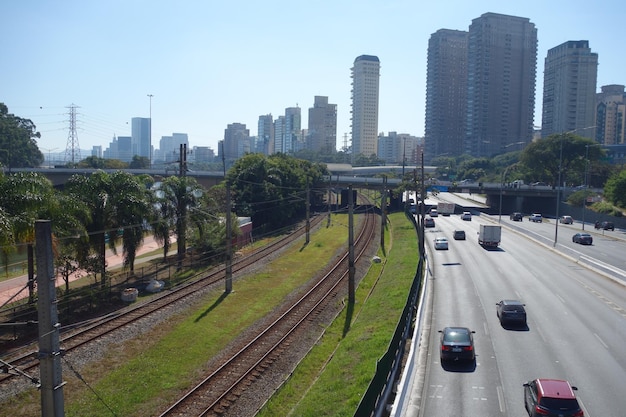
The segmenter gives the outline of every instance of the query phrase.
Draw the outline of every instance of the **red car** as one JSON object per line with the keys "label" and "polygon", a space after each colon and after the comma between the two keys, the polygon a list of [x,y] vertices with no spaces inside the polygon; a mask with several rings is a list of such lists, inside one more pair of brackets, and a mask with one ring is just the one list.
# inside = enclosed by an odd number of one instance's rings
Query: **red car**
{"label": "red car", "polygon": [[584,417],[584,413],[577,400],[574,392],[577,388],[570,385],[568,381],[555,379],[535,379],[524,384],[524,397],[525,407],[530,417],[548,416],[561,417]]}

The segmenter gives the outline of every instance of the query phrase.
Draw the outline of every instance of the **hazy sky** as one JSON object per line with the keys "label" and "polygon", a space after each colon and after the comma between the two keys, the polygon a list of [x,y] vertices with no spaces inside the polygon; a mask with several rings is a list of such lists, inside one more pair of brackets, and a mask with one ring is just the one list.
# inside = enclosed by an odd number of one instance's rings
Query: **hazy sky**
{"label": "hazy sky", "polygon": [[486,1],[346,0],[290,1],[279,0],[179,1],[140,0],[1,0],[0,5],[0,99],[14,115],[32,120],[43,135],[37,143],[45,154],[65,151],[69,133],[69,105],[76,104],[79,148],[89,150],[95,145],[107,147],[113,136],[130,136],[131,117],[148,117],[152,113],[152,144],[158,149],[160,138],[176,132],[188,133],[191,146],[208,146],[216,150],[228,123],[246,123],[251,135],[256,135],[259,114],[283,115],[286,107],[300,106],[303,114],[302,127],[307,128],[308,112],[316,95],[329,96],[329,102],[338,105],[338,148],[342,148],[345,134],[350,138],[351,68],[357,55],[377,55],[381,61],[379,131],[405,133],[422,137],[424,130],[427,43],[430,35],[440,29],[468,30],[471,21],[487,11],[529,18],[538,28],[538,50],[535,125],[540,125],[544,58],[548,49],[570,40],[589,40],[592,51],[599,53],[598,87],[609,84],[626,84],[626,51],[624,37],[626,2],[622,0],[587,1],[567,0]]}

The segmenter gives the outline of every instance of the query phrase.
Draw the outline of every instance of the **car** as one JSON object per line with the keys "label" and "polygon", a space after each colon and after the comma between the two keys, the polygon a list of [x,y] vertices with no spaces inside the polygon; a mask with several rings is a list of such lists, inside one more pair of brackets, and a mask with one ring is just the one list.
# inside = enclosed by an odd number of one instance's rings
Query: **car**
{"label": "car", "polygon": [[510,215],[510,220],[515,221],[522,221],[523,219],[523,214],[519,212],[515,212]]}
{"label": "car", "polygon": [[462,213],[461,218],[462,220],[467,221],[471,221],[472,216],[471,213],[472,212],[466,211]]}
{"label": "car", "polygon": [[473,336],[475,332],[466,327],[446,327],[438,332],[441,332],[440,341],[440,358],[442,363],[449,360],[460,361],[464,360],[469,361],[475,361],[475,354]]}
{"label": "car", "polygon": [[424,227],[435,227],[435,222],[433,218],[429,217],[425,217],[424,220]]}
{"label": "car", "polygon": [[530,417],[546,416],[563,417],[584,417],[584,412],[581,408],[577,400],[575,393],[577,387],[571,386],[569,382],[565,380],[544,378],[539,378],[523,384],[524,390],[524,401],[525,407]]}
{"label": "car", "polygon": [[497,309],[496,307],[497,316],[501,324],[502,325],[514,323],[515,324],[526,325],[527,321],[525,306],[521,301],[517,300],[508,299],[504,299],[496,303]]}
{"label": "car", "polygon": [[438,237],[434,239],[434,245],[436,250],[448,250],[448,242],[447,238],[443,237]]}
{"label": "car", "polygon": [[437,209],[433,208],[432,208],[429,213],[430,216],[433,217],[438,217],[438,213]]}
{"label": "car", "polygon": [[573,224],[573,219],[572,217],[568,215],[565,215],[560,217],[559,222],[563,224]]}
{"label": "car", "polygon": [[409,207],[409,212],[412,214],[417,214],[417,206],[415,204],[411,204]]}
{"label": "car", "polygon": [[597,224],[596,229],[609,230],[614,231],[614,222],[604,221],[598,225]]}
{"label": "car", "polygon": [[456,240],[464,240],[466,239],[466,235],[464,230],[454,230],[453,234],[453,238]]}
{"label": "car", "polygon": [[574,243],[578,243],[584,245],[592,245],[593,243],[593,238],[590,234],[586,233],[577,233],[573,235],[572,240]]}
{"label": "car", "polygon": [[542,215],[538,213],[534,213],[529,216],[529,221],[536,222],[542,222]]}

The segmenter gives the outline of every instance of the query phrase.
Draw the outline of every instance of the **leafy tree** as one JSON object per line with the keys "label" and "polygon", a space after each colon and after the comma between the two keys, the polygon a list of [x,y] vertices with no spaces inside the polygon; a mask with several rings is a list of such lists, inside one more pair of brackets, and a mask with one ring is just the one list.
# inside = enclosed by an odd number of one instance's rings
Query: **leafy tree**
{"label": "leafy tree", "polygon": [[[106,286],[106,271],[105,250],[107,243],[112,252],[117,253],[116,245],[118,238],[122,240],[123,247],[124,265],[133,271],[136,251],[143,240],[143,232],[146,222],[151,219],[150,215],[151,211],[150,199],[143,179],[122,171],[117,171],[111,174],[101,171],[97,171],[89,176],[75,175],[68,180],[65,189],[70,197],[82,202],[92,213],[86,228],[89,233],[89,245],[96,254],[97,266],[101,275],[101,285]],[[87,256],[80,260],[87,266],[94,266],[94,260]],[[118,236],[118,230],[122,230],[121,236]]]}
{"label": "leafy tree", "polygon": [[626,207],[626,170],[622,170],[622,171],[610,177],[607,181],[604,188],[604,194],[607,200],[613,204],[617,206],[622,208]]}
{"label": "leafy tree", "polygon": [[369,156],[362,154],[358,154],[354,159],[352,165],[361,167],[366,166],[380,166],[384,165],[384,160],[378,158],[376,154],[372,154]]}
{"label": "leafy tree", "polygon": [[288,224],[298,214],[303,212],[305,208],[307,186],[314,188],[318,185],[322,186],[323,178],[328,172],[325,166],[298,159],[282,154],[275,154],[268,157],[261,154],[249,154],[236,161],[232,168],[227,172],[226,179],[230,183],[237,214],[251,217],[255,227],[262,227],[272,230]]}
{"label": "leafy tree", "polygon": [[199,206],[199,200],[202,194],[202,189],[195,179],[191,177],[181,176],[170,176],[165,179],[156,193],[158,210],[161,215],[161,220],[154,225],[157,240],[163,242],[165,252],[165,247],[169,247],[169,232],[173,224],[177,241],[177,247],[179,266],[185,256],[186,250],[187,224],[188,213]]}
{"label": "leafy tree", "polygon": [[15,168],[36,167],[42,164],[44,160],[44,155],[38,148],[36,140],[41,137],[34,124],[31,120],[21,118],[9,113],[7,107],[4,103],[0,103],[0,163],[4,166],[11,168]]}
{"label": "leafy tree", "polygon": [[129,164],[120,160],[114,159],[106,159],[95,156],[90,156],[80,161],[77,165],[78,168],[83,168],[106,169],[125,169],[129,167]]}
{"label": "leafy tree", "polygon": [[130,161],[129,168],[132,169],[146,169],[150,168],[150,159],[144,156],[142,156],[134,155],[131,162]]}
{"label": "leafy tree", "polygon": [[584,182],[587,161],[587,157],[591,163],[597,163],[603,155],[604,151],[592,140],[569,133],[551,135],[540,140],[531,143],[521,152],[520,161],[535,178],[527,178],[528,181],[541,181],[556,185],[559,181],[559,165],[561,162],[561,183],[573,183],[580,184]]}

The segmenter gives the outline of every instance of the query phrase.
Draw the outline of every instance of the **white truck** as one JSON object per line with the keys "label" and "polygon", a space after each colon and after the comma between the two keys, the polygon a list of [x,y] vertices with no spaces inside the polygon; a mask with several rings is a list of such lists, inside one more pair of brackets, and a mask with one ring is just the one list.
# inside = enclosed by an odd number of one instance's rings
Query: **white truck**
{"label": "white truck", "polygon": [[489,225],[481,224],[478,235],[478,242],[481,246],[486,247],[496,247],[500,244],[501,238],[501,226],[497,225]]}
{"label": "white truck", "polygon": [[448,216],[454,213],[455,209],[455,203],[443,202],[438,202],[437,205],[437,212],[442,215],[444,216]]}

